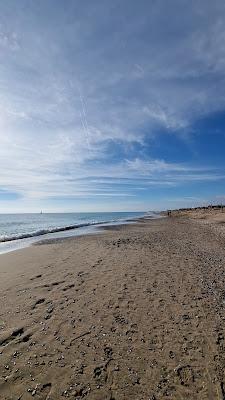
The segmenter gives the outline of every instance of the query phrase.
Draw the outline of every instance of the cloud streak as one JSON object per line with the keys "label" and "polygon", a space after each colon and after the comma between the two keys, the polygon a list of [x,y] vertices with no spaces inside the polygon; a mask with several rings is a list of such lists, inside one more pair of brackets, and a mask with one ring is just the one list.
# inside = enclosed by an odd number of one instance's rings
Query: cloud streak
{"label": "cloud streak", "polygon": [[3,2],[0,6],[0,168],[0,188],[18,193],[25,199],[33,198],[40,199],[65,196],[84,197],[138,197],[140,190],[146,191],[154,187],[176,187],[188,182],[223,181],[224,169],[205,168],[204,158],[199,166],[191,160],[167,157],[160,152],[152,154],[150,142],[161,144],[161,132],[181,138],[193,137],[195,122],[225,109],[225,30],[224,26],[225,6],[223,1],[174,1],[170,4],[160,0],[150,2],[142,0],[131,5],[130,1],[89,1],[84,4],[80,1],[68,1],[65,8],[60,2],[31,3],[26,0],[21,0],[20,5],[17,1]]}

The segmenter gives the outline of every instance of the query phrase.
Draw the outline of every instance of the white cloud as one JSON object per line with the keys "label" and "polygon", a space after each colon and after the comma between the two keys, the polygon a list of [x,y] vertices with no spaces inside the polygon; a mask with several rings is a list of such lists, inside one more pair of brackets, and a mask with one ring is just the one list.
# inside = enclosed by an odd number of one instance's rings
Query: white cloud
{"label": "white cloud", "polygon": [[15,32],[7,32],[3,27],[1,23],[0,26],[0,49],[4,50],[4,48],[8,50],[14,51],[19,50],[20,47],[17,35]]}
{"label": "white cloud", "polygon": [[188,121],[184,121],[183,117],[180,117],[175,114],[170,114],[170,111],[162,108],[158,105],[153,104],[155,105],[149,106],[145,106],[143,110],[145,114],[149,116],[150,119],[154,121],[154,120],[161,125],[170,130],[170,129],[175,130],[179,130],[187,127],[188,125]]}
{"label": "white cloud", "polygon": [[[150,136],[156,140],[159,127],[178,135],[191,130],[192,124],[199,118],[224,109],[225,105],[224,91],[225,65],[225,29],[224,25],[225,9],[223,0],[212,3],[208,1],[174,1],[172,5],[160,0],[155,2],[133,3],[131,8],[130,2],[89,2],[88,7],[79,3],[79,12],[75,12],[72,5],[65,7],[59,4],[53,10],[48,8],[48,4],[38,6],[34,4],[23,13],[15,1],[14,9],[7,4],[0,4],[1,14],[8,24],[0,24],[0,171],[0,187],[17,192],[25,198],[45,198],[53,196],[111,196],[134,195],[141,179],[145,187],[181,185],[185,182],[224,180],[223,172],[175,162],[167,162],[163,159],[141,158],[141,152],[124,157],[125,149],[137,145],[143,147]],[[127,187],[125,192],[112,187],[107,187],[106,178],[110,178],[108,185],[118,185],[123,178],[131,180],[132,189]],[[122,152],[113,157],[109,151],[115,146]],[[118,14],[118,7],[122,8]]]}

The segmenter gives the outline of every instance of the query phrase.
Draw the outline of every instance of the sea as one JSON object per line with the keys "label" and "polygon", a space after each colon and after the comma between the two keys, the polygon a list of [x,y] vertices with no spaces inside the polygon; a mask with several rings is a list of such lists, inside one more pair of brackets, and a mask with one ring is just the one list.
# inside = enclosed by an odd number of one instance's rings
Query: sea
{"label": "sea", "polygon": [[50,213],[28,214],[0,214],[0,254],[26,247],[41,240],[48,239],[61,238],[94,233],[98,232],[102,226],[127,223],[134,223],[135,219],[145,216],[149,216],[151,218],[157,217],[157,214],[153,213],[135,212],[113,212],[109,213],[105,212],[103,213]]}

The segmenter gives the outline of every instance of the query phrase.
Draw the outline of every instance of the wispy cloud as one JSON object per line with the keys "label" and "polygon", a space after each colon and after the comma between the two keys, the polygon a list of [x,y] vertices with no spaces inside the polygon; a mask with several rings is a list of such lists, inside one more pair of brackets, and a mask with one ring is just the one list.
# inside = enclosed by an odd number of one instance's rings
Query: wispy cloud
{"label": "wispy cloud", "polygon": [[3,51],[4,49],[8,50],[13,51],[19,50],[20,47],[18,39],[16,32],[11,31],[7,31],[7,29],[2,26],[4,25],[0,24],[0,47]]}
{"label": "wispy cloud", "polygon": [[149,140],[160,141],[159,132],[179,136],[192,134],[192,126],[199,119],[225,109],[225,29],[224,24],[225,6],[223,1],[184,1],[174,0],[172,4],[158,0],[154,2],[142,1],[137,3],[100,1],[82,3],[69,1],[64,6],[58,2],[53,6],[50,0],[40,4],[34,2],[28,8],[26,0],[21,0],[24,7],[16,1],[0,3],[0,167],[0,188],[14,191],[25,198],[47,198],[65,196],[109,197],[138,196],[138,191],[156,187],[180,186],[186,182],[196,182],[219,181],[224,179],[223,169],[206,168],[203,159],[201,168],[191,161],[180,162],[164,156],[152,154]]}

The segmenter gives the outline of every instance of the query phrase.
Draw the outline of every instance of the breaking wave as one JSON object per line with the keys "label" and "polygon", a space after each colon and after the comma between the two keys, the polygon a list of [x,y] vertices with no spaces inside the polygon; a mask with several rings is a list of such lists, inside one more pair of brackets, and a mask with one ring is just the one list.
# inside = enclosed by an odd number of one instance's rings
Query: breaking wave
{"label": "breaking wave", "polygon": [[113,220],[115,221],[109,220],[111,221],[103,221],[93,222],[83,223],[61,227],[49,228],[27,233],[23,233],[12,235],[6,236],[8,235],[2,236],[0,236],[0,243],[29,238],[39,236],[45,235],[51,233],[55,233],[62,232],[79,228],[109,223],[113,222],[117,222],[119,220]]}

